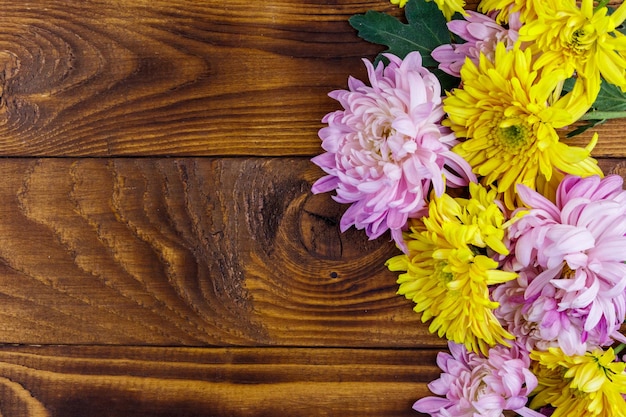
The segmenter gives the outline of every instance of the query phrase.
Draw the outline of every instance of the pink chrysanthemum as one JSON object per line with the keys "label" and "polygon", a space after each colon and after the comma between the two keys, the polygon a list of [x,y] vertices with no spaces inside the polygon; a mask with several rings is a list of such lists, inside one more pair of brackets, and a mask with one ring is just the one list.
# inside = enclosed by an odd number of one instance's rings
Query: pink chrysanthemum
{"label": "pink chrysanthemum", "polygon": [[432,51],[432,57],[440,63],[439,69],[456,77],[460,77],[460,71],[467,57],[478,65],[481,53],[492,61],[495,54],[496,45],[501,42],[510,50],[518,39],[518,31],[521,26],[518,13],[511,14],[508,29],[498,24],[491,16],[468,10],[464,20],[451,20],[447,25],[450,31],[467,42],[459,44],[447,44],[439,46]]}
{"label": "pink chrysanthemum", "polygon": [[532,209],[509,229],[514,255],[511,269],[520,271],[519,280],[509,282],[494,291],[493,298],[501,304],[496,314],[510,324],[509,331],[523,339],[528,346],[543,350],[550,346],[559,347],[567,354],[581,354],[596,347],[610,345],[616,340],[624,341],[619,329],[626,316],[626,193],[622,189],[623,179],[615,174],[602,179],[597,176],[583,178],[567,175],[557,189],[556,204],[523,185],[517,185],[522,201]]}
{"label": "pink chrysanthemum", "polygon": [[467,162],[449,150],[458,142],[452,132],[439,124],[443,116],[440,82],[423,65],[419,52],[412,52],[403,60],[391,54],[384,55],[390,62],[386,67],[380,62],[375,69],[370,62],[365,60],[371,87],[351,76],[348,83],[349,90],[335,90],[328,95],[341,103],[343,109],[327,114],[322,121],[329,124],[318,132],[325,152],[311,160],[328,174],[317,181],[312,188],[314,194],[336,190],[335,200],[341,203],[352,203],[341,219],[342,232],[353,225],[358,229],[364,229],[371,240],[390,230],[397,243],[402,245],[402,228],[406,225],[408,218],[417,217],[424,208],[432,184],[437,196],[444,192],[445,186],[464,186],[475,179]]}
{"label": "pink chrysanthemum", "polygon": [[438,353],[437,362],[443,372],[438,379],[429,384],[429,388],[433,393],[442,397],[430,396],[418,400],[413,407],[416,411],[429,414],[434,417],[501,417],[504,410],[523,411],[529,395],[537,385],[537,379],[529,370],[530,360],[527,352],[515,346],[509,348],[499,345],[490,349],[488,357],[467,351],[463,345],[448,342],[450,353]]}
{"label": "pink chrysanthemum", "polygon": [[518,279],[503,284],[495,288],[491,296],[500,306],[493,312],[508,331],[516,337],[516,342],[523,346],[528,350],[537,350],[544,351],[551,347],[559,347],[569,354],[581,354],[596,347],[611,344],[613,340],[609,335],[606,328],[595,328],[590,331],[585,330],[585,322],[589,312],[589,308],[574,310],[560,308],[558,290],[551,282],[547,284],[539,291],[526,299],[525,294],[529,284],[539,273],[533,268],[527,268],[519,272]]}

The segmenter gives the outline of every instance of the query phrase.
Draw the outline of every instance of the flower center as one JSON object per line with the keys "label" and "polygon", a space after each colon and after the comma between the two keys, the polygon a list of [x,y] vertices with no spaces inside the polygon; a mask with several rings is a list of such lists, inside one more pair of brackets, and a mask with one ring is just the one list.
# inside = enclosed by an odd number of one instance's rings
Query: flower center
{"label": "flower center", "polygon": [[588,23],[583,26],[576,29],[571,33],[568,44],[569,49],[576,55],[585,55],[587,51],[591,48],[591,45],[596,41],[595,31],[593,25]]}
{"label": "flower center", "polygon": [[565,279],[570,279],[575,277],[576,272],[569,267],[567,263],[564,263],[561,274],[561,277]]}
{"label": "flower center", "polygon": [[391,126],[392,125],[386,125],[388,126],[383,126],[381,134],[381,137],[386,140],[387,139],[392,135],[396,132],[395,131]]}
{"label": "flower center", "polygon": [[415,141],[410,137],[396,130],[393,126],[394,117],[386,112],[382,112],[373,119],[369,127],[369,134],[363,136],[367,141],[361,145],[369,151],[372,158],[376,160],[379,164],[392,163],[398,163],[405,159],[408,155],[413,153],[417,148]]}
{"label": "flower center", "polygon": [[516,124],[497,128],[496,136],[499,143],[508,150],[515,151],[526,145],[530,136],[528,127],[522,124]]}
{"label": "flower center", "polygon": [[451,272],[443,271],[449,264],[445,261],[440,261],[435,263],[434,268],[434,277],[438,278],[444,285],[446,285],[454,280],[454,276]]}
{"label": "flower center", "polygon": [[396,135],[396,131],[392,127],[392,122],[387,114],[383,113],[369,119],[367,129],[364,129],[366,133],[359,136],[359,141],[362,148],[373,160],[386,162],[390,161],[394,161],[393,149],[391,149],[389,141],[393,139]]}
{"label": "flower center", "polygon": [[582,43],[582,39],[585,35],[585,31],[581,28],[574,31],[570,43],[571,47],[576,48],[580,47]]}

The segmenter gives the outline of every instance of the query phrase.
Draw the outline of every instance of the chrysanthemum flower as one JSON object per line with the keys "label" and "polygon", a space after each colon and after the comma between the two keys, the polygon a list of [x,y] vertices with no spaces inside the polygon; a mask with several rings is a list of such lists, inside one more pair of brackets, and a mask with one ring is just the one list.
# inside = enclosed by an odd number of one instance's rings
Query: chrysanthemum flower
{"label": "chrysanthemum flower", "polygon": [[442,397],[432,396],[419,399],[412,407],[417,411],[429,414],[434,417],[501,417],[504,410],[516,411],[525,407],[528,396],[537,385],[537,378],[529,371],[530,361],[528,353],[513,345],[510,349],[499,345],[490,349],[487,357],[467,351],[462,344],[449,343],[450,353],[438,353],[437,362],[443,372],[439,378],[429,384],[429,388],[433,393]]}
{"label": "chrysanthemum flower", "polygon": [[413,51],[403,61],[394,55],[386,54],[390,62],[386,68],[380,63],[375,69],[370,62],[365,61],[371,86],[351,77],[349,81],[349,90],[337,90],[330,93],[331,97],[339,101],[344,109],[327,114],[322,121],[329,124],[318,132],[325,152],[311,160],[328,174],[317,181],[312,188],[314,194],[336,190],[335,201],[352,204],[342,217],[340,226],[343,232],[353,224],[359,229],[365,228],[367,234],[372,240],[390,229],[397,243],[402,243],[402,229],[410,217],[417,217],[426,205],[426,199],[432,186],[438,196],[443,193],[446,185],[454,187],[467,185],[468,181],[475,178],[468,163],[449,149],[458,142],[450,131],[439,123],[444,114],[441,103],[441,88],[438,79],[423,66],[420,54]]}
{"label": "chrysanthemum flower", "polygon": [[521,271],[519,280],[505,284],[494,291],[493,296],[501,304],[497,315],[509,323],[509,331],[530,338],[528,347],[542,349],[551,346],[558,346],[568,354],[580,354],[588,349],[612,344],[616,340],[625,341],[619,330],[626,316],[626,191],[622,190],[623,179],[619,176],[611,175],[603,179],[596,176],[582,179],[574,176],[567,176],[557,189],[556,204],[524,186],[519,187],[520,197],[530,210],[509,228],[509,236],[513,245],[514,263],[510,269]]}
{"label": "chrysanthemum flower", "polygon": [[468,60],[461,70],[462,88],[454,89],[444,100],[444,109],[450,117],[443,123],[450,126],[459,138],[467,139],[452,149],[468,161],[477,175],[482,176],[482,184],[497,185],[498,192],[503,194],[503,199],[507,208],[512,209],[519,206],[515,185],[519,183],[543,192],[565,173],[582,176],[603,175],[594,159],[590,157],[590,152],[597,140],[596,136],[586,148],[568,146],[560,141],[556,129],[570,125],[586,112],[590,105],[580,87],[557,99],[561,84],[566,78],[565,72],[557,69],[550,72],[532,70],[532,56],[530,50],[521,50],[517,48],[507,51],[504,44],[498,44],[493,62],[481,53],[479,66]]}
{"label": "chrysanthemum flower", "polygon": [[585,331],[585,323],[590,311],[590,307],[574,310],[561,308],[559,301],[561,296],[560,291],[556,286],[550,283],[543,286],[539,291],[528,297],[524,296],[529,285],[538,275],[535,268],[525,268],[519,272],[518,278],[495,287],[492,293],[492,299],[500,304],[494,312],[504,327],[515,336],[515,342],[529,350],[546,350],[551,347],[558,347],[568,354],[583,354],[588,350],[612,344],[615,339],[621,340],[623,336],[619,332],[619,323],[609,330],[604,326],[599,326]]}
{"label": "chrysanthemum flower", "polygon": [[552,348],[544,352],[532,351],[530,356],[536,363],[531,367],[539,382],[529,407],[535,409],[548,405],[554,407],[553,417],[591,416],[600,417],[626,417],[626,401],[622,395],[626,393],[626,375],[624,362],[616,362],[614,351],[610,348],[605,352],[599,349],[582,355],[569,356],[558,348]]}
{"label": "chrysanthemum flower", "polygon": [[470,199],[453,198],[446,194],[431,199],[428,216],[411,222],[411,232],[406,235],[406,242],[409,253],[389,259],[386,266],[392,271],[407,271],[399,275],[398,281],[399,287],[398,293],[415,302],[414,310],[420,314],[423,322],[431,320],[429,331],[454,342],[464,344],[469,351],[486,353],[489,347],[497,343],[506,344],[508,339],[513,338],[500,324],[492,312],[498,305],[489,298],[489,286],[515,279],[516,273],[498,270],[499,264],[494,258],[499,254],[506,255],[508,251],[504,243],[505,231],[509,224],[499,206],[494,202],[496,195],[495,191],[488,191],[478,184],[470,183]]}
{"label": "chrysanthemum flower", "polygon": [[518,37],[518,31],[521,25],[517,13],[512,15],[508,28],[501,26],[490,16],[468,10],[465,19],[453,20],[447,24],[449,30],[465,41],[464,43],[454,44],[444,44],[434,49],[431,54],[434,59],[439,62],[439,69],[456,77],[460,77],[460,71],[467,58],[471,59],[475,65],[479,65],[479,57],[481,53],[491,60],[494,56],[497,43],[503,43],[507,49],[512,49]]}
{"label": "chrysanthemum flower", "polygon": [[626,3],[622,3],[614,13],[609,15],[606,7],[594,8],[594,0],[583,0],[579,3],[575,0],[542,0],[542,7],[537,9],[537,17],[524,25],[520,30],[520,41],[526,42],[533,53],[541,55],[534,64],[534,68],[546,68],[549,72],[556,68],[565,68],[568,77],[575,73],[584,84],[590,101],[594,101],[600,88],[601,76],[607,81],[626,91],[626,36],[616,29],[626,19]]}
{"label": "chrysanthemum flower", "polygon": [[467,12],[464,10],[465,2],[464,0],[426,0],[429,1],[434,1],[442,12],[446,20],[450,21],[455,13],[459,13],[464,16]]}
{"label": "chrysanthemum flower", "polygon": [[[463,15],[466,13],[464,9],[465,4],[465,0],[425,0],[428,1],[434,1],[442,12],[447,21],[451,20],[453,14],[457,12]],[[391,3],[399,6],[400,7],[404,7],[409,0],[390,0]]]}
{"label": "chrysanthemum flower", "polygon": [[541,7],[541,2],[544,0],[482,0],[478,6],[478,11],[487,14],[494,12],[498,14],[495,15],[497,23],[509,23],[510,16],[517,13],[521,22],[525,22],[532,21],[537,16],[536,9],[537,7]]}

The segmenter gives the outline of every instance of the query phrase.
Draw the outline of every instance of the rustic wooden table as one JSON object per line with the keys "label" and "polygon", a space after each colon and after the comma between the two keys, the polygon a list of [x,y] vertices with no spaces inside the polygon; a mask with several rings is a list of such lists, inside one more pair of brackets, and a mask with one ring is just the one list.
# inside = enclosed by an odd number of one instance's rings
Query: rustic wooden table
{"label": "rustic wooden table", "polygon": [[[327,195],[311,195],[310,186],[322,173],[308,159],[320,152],[318,132],[322,115],[337,108],[327,92],[346,86],[347,76],[365,77],[361,57],[373,58],[381,49],[358,39],[346,19],[369,9],[399,12],[384,0],[38,0],[0,0],[0,188],[0,412],[4,416],[409,416],[413,401],[427,393],[427,383],[438,376],[435,355],[445,344],[427,332],[409,302],[396,294],[395,275],[385,270],[384,261],[397,252],[386,236],[371,243],[361,231],[338,232],[338,221],[344,209]],[[601,139],[595,153],[606,172],[626,173],[621,127],[616,122],[599,127]],[[585,144],[590,135],[575,140]]]}

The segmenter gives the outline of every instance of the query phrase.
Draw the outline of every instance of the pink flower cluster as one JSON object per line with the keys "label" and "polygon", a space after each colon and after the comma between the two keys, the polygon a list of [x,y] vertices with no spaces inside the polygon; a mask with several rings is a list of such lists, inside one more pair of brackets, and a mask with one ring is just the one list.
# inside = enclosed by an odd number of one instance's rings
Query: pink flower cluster
{"label": "pink flower cluster", "polygon": [[537,385],[537,378],[529,371],[530,360],[527,352],[514,346],[508,349],[500,345],[490,349],[488,357],[467,351],[463,345],[448,342],[450,353],[442,352],[438,354],[437,363],[443,372],[439,378],[429,384],[429,389],[435,394],[442,397],[431,396],[420,399],[413,405],[415,410],[436,417],[501,417],[504,410],[522,411],[525,407],[529,395]]}
{"label": "pink flower cluster", "polygon": [[567,176],[558,187],[555,203],[522,185],[517,185],[522,201],[532,209],[509,229],[513,255],[506,267],[519,272],[519,279],[502,284],[493,291],[493,298],[501,304],[495,313],[526,348],[545,350],[553,345],[559,347],[567,354],[581,354],[596,347],[607,346],[617,341],[625,341],[619,330],[626,316],[626,194],[622,188],[623,180],[615,174],[602,179],[596,176],[582,179],[574,176]]}
{"label": "pink flower cluster", "polygon": [[504,43],[508,48],[512,48],[518,38],[518,31],[522,25],[519,19],[519,13],[512,13],[509,17],[509,28],[503,27],[496,22],[492,15],[486,15],[469,10],[463,19],[450,21],[447,25],[449,30],[466,42],[458,44],[444,44],[434,49],[431,56],[440,63],[439,69],[456,77],[460,77],[460,71],[467,57],[477,65],[482,52],[487,58],[492,59],[498,43]]}
{"label": "pink flower cluster", "polygon": [[351,77],[348,83],[349,89],[332,91],[329,95],[340,103],[343,109],[327,114],[322,122],[329,124],[318,132],[325,152],[311,160],[328,174],[317,181],[311,189],[315,194],[336,190],[335,201],[351,204],[342,217],[340,227],[343,232],[353,225],[358,229],[364,229],[372,240],[388,230],[399,245],[403,246],[402,231],[408,219],[422,215],[432,185],[438,196],[443,193],[446,185],[456,187],[465,186],[475,178],[468,163],[450,150],[457,142],[453,133],[440,124],[443,114],[440,82],[429,70],[423,67],[421,55],[413,51],[402,60],[391,54],[384,55],[391,62],[385,67],[381,61],[375,68],[369,61],[365,61],[371,86]]}

